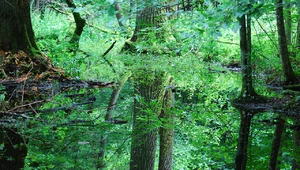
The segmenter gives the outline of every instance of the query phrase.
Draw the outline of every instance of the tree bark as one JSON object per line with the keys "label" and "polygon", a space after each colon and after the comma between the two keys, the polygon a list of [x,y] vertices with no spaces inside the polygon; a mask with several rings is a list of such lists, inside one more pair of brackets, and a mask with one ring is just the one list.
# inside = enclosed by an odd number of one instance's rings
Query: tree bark
{"label": "tree bark", "polygon": [[34,39],[34,33],[32,27],[31,19],[30,14],[30,4],[29,0],[14,0],[6,1],[4,0],[0,2],[0,51],[6,51],[4,52],[10,51],[14,53],[20,50],[22,50],[28,54],[33,54],[33,50],[38,50],[36,43]]}
{"label": "tree bark", "polygon": [[124,25],[122,21],[124,19],[122,13],[121,7],[120,6],[120,2],[117,0],[114,2],[114,6],[116,13],[115,13],[119,26],[123,29],[124,29]]}
{"label": "tree bark", "polygon": [[158,169],[161,170],[171,170],[172,168],[172,164],[173,144],[173,136],[174,138],[173,127],[174,115],[172,109],[174,106],[174,93],[173,93],[171,88],[168,88],[165,94],[164,99],[163,109],[160,115],[160,118],[162,122],[162,128],[161,126],[159,130],[160,140],[160,145],[159,160]]}
{"label": "tree bark", "polygon": [[34,1],[34,5],[35,9],[39,9],[40,7],[40,0],[32,0]]}
{"label": "tree bark", "polygon": [[287,40],[287,45],[291,45],[292,43],[292,23],[291,18],[292,20],[291,15],[291,2],[290,0],[286,0],[285,3],[286,3],[285,14],[285,23],[286,27],[285,31]]}
{"label": "tree bark", "polygon": [[[29,0],[12,0],[10,1],[0,1],[0,57],[0,61],[3,66],[3,71],[8,75],[13,77],[17,77],[29,73],[29,70],[34,73],[30,75],[32,75],[53,69],[51,62],[48,58],[39,51],[34,38],[34,32],[33,32],[30,14],[30,4]],[[20,60],[20,63],[14,61],[16,60]]]}
{"label": "tree bark", "polygon": [[293,71],[290,60],[289,55],[287,44],[287,40],[285,32],[285,28],[283,16],[283,5],[282,0],[276,0],[276,17],[278,34],[279,50],[279,54],[281,58],[281,63],[285,78],[285,83],[288,84],[294,84],[298,83],[298,80]]}
{"label": "tree bark", "polygon": [[235,160],[235,170],[246,170],[247,157],[249,132],[250,132],[251,120],[253,116],[252,113],[242,111],[240,112],[241,116],[239,135],[237,152]]}
{"label": "tree bark", "polygon": [[252,77],[252,73],[251,54],[251,19],[249,15],[247,15],[247,21],[246,19],[246,15],[244,15],[239,19],[240,25],[240,45],[241,55],[242,75],[242,87],[241,96],[244,97],[255,96],[257,95],[253,87]]}
{"label": "tree bark", "polygon": [[282,139],[282,134],[284,133],[285,127],[285,120],[279,117],[278,120],[274,134],[274,138],[272,144],[272,148],[270,157],[269,170],[275,170],[277,169],[278,161],[278,157],[280,149],[280,147]]}
{"label": "tree bark", "polygon": [[85,19],[83,19],[78,11],[76,11],[76,7],[77,8],[73,1],[74,0],[66,0],[67,5],[71,8],[73,8],[73,15],[76,25],[76,27],[72,38],[70,42],[75,44],[75,49],[77,49],[79,45],[79,40],[84,28],[86,24],[86,23]]}
{"label": "tree bark", "polygon": [[165,89],[170,79],[163,75],[150,70],[145,70],[137,74],[141,75],[136,75],[135,84],[135,95],[136,97],[134,103],[133,131],[132,140],[131,151],[131,155],[130,170],[154,170],[156,148],[158,128],[159,126],[158,121],[158,117],[160,113],[162,106],[163,98],[165,91]]}
{"label": "tree bark", "polygon": [[[148,67],[146,68],[142,68],[137,70],[134,75],[135,83],[135,96],[136,96],[134,104],[133,133],[132,138],[130,170],[154,170],[157,137],[159,125],[158,117],[162,109],[164,95],[166,88],[170,81],[170,77],[166,76],[166,73],[161,71],[153,70]],[[135,30],[130,42],[148,41],[148,30],[140,31],[145,28],[154,28],[154,30],[160,26],[160,24],[167,20],[167,16],[157,7],[152,5],[148,5],[147,1],[139,1],[136,5],[137,9],[136,22]],[[171,159],[170,155],[171,149],[170,141],[163,150],[165,149],[165,155],[168,151],[169,156],[161,159],[169,159],[168,163],[170,164]],[[163,140],[171,140],[170,132],[163,131],[167,133],[163,135]],[[155,34],[157,39],[163,39],[160,34],[164,34],[164,30],[159,34]],[[127,50],[132,50],[130,46]],[[142,5],[144,9],[140,9]]]}
{"label": "tree bark", "polygon": [[34,9],[39,10],[43,10],[47,4],[51,3],[53,1],[51,0],[33,0],[33,5],[34,3],[33,7]]}

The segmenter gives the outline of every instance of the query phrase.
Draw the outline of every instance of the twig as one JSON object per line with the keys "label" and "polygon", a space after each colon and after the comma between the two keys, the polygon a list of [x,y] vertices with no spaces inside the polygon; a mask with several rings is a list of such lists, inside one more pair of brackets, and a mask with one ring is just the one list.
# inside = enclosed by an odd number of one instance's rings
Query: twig
{"label": "twig", "polygon": [[12,112],[12,111],[17,109],[20,108],[28,106],[32,107],[33,104],[44,103],[42,102],[50,101],[53,97],[50,98],[45,100],[41,100],[37,101],[31,103],[18,106],[15,107],[11,109],[6,111],[8,114],[8,112]]}
{"label": "twig", "polygon": [[26,140],[24,137],[24,135],[15,131],[10,128],[9,130],[18,135],[22,138],[23,142],[23,144],[24,144],[26,148],[28,148]]}
{"label": "twig", "polygon": [[10,142],[13,148],[16,149],[15,145],[14,145],[9,136],[8,136],[6,132],[4,132],[7,138]]}
{"label": "twig", "polygon": [[233,45],[238,45],[240,44],[232,42],[218,41],[218,40],[215,42],[221,43]]}
{"label": "twig", "polygon": [[8,100],[9,102],[12,98],[14,93],[16,92],[17,88],[15,88],[11,94]]}
{"label": "twig", "polygon": [[69,14],[65,12],[58,9],[56,9],[53,5],[49,8],[51,8],[59,13],[66,15],[70,15]]}
{"label": "twig", "polygon": [[116,32],[108,30],[107,30],[103,28],[98,27],[87,22],[86,21],[86,25],[88,25],[88,26],[103,32],[106,33],[112,34],[116,34]]}
{"label": "twig", "polygon": [[260,27],[270,40],[276,49],[278,48],[276,44],[267,32],[260,23],[256,17],[255,19],[256,21]]}
{"label": "twig", "polygon": [[[112,34],[116,34],[116,32],[115,31],[107,30],[103,28],[98,27],[89,23],[86,21],[86,25],[88,25],[88,26],[103,32],[106,33]],[[59,13],[66,15],[71,16],[70,14],[65,12],[58,9],[53,6],[51,6],[51,8]]]}
{"label": "twig", "polygon": [[104,56],[107,55],[109,51],[113,48],[116,42],[115,40],[113,43],[106,51],[102,56],[102,57],[106,57]]}
{"label": "twig", "polygon": [[24,84],[23,85],[22,94],[21,99],[22,97],[21,101],[22,105],[24,101],[24,96],[25,90],[24,90],[26,83],[26,81],[33,68],[33,62],[31,62],[31,68],[27,73],[25,77]]}
{"label": "twig", "polygon": [[111,63],[105,56],[111,51],[114,46],[116,42],[115,40],[112,45],[106,50],[104,54],[102,54],[103,59],[104,57],[105,62],[109,63],[108,64],[112,69],[115,74],[116,72],[116,71]]}
{"label": "twig", "polygon": [[15,7],[13,5],[6,0],[5,1],[6,3],[13,7]]}

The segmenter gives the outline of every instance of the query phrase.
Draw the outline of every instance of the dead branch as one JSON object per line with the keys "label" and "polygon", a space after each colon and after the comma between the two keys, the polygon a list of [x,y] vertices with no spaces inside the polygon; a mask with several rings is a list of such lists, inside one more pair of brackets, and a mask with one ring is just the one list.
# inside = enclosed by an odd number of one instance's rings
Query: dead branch
{"label": "dead branch", "polygon": [[116,42],[115,40],[112,45],[108,48],[102,56],[105,61],[106,62],[107,62],[109,66],[110,66],[114,73],[116,73],[116,71],[111,63],[105,56],[111,51],[114,46]]}

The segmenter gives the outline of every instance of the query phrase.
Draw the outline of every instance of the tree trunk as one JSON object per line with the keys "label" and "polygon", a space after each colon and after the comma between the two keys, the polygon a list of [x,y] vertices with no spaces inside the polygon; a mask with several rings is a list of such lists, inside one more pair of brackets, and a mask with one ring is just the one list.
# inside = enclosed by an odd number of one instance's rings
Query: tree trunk
{"label": "tree trunk", "polygon": [[247,15],[247,21],[245,15],[244,15],[239,19],[240,25],[240,46],[241,54],[242,74],[242,87],[241,96],[243,97],[256,96],[256,93],[253,87],[252,77],[252,73],[251,54],[251,20],[250,15]]}
{"label": "tree trunk", "polygon": [[294,145],[295,147],[294,151],[296,151],[292,154],[294,154],[294,157],[292,163],[292,170],[299,170],[300,168],[300,161],[299,157],[300,153],[300,126],[298,122],[295,122],[294,124],[296,128],[293,131]]}
{"label": "tree trunk", "polygon": [[249,131],[250,133],[251,120],[253,116],[252,113],[241,111],[241,117],[239,135],[237,152],[235,160],[235,170],[246,170],[247,156],[248,145]]}
{"label": "tree trunk", "polygon": [[292,30],[291,11],[291,2],[290,0],[286,0],[285,3],[286,3],[285,14],[285,23],[286,27],[285,31],[287,40],[287,45],[291,45],[292,43],[292,32],[291,34]]}
{"label": "tree trunk", "polygon": [[33,9],[40,10],[41,10],[42,13],[47,4],[51,3],[53,1],[51,0],[32,0],[33,6],[32,5]]}
{"label": "tree trunk", "polygon": [[120,6],[120,2],[117,0],[114,2],[114,7],[116,12],[115,13],[119,26],[123,29],[124,29],[124,25],[122,20],[124,19],[122,13],[121,7]]}
{"label": "tree trunk", "polygon": [[[32,65],[38,70],[43,70],[44,67],[39,67],[42,65],[48,67],[42,64],[42,60],[39,60],[35,53],[38,49],[34,39],[34,34],[31,21],[30,14],[30,0],[1,0],[0,5],[0,58],[3,59],[8,56],[12,56],[12,54],[18,53],[22,51],[32,56],[32,60],[39,65]],[[0,132],[0,137],[1,141],[4,145],[1,155],[0,162],[0,169],[7,170],[12,170],[19,169],[24,167],[24,160],[27,154],[27,149],[25,145],[23,138],[11,130],[3,127]],[[8,69],[5,65],[3,69],[7,74],[12,70],[14,73],[19,67],[15,63]],[[1,60],[1,64],[5,63]]]}
{"label": "tree trunk", "polygon": [[3,150],[0,150],[0,169],[3,170],[18,170],[22,168],[24,168],[24,161],[27,154],[27,148],[25,142],[26,142],[24,138],[15,132],[11,129],[7,128],[1,128],[0,133],[1,144],[5,144]]}
{"label": "tree trunk", "polygon": [[[30,14],[30,4],[29,0],[12,0],[10,1],[0,1],[0,62],[3,67],[1,69],[8,75],[12,77],[16,77],[20,76],[25,73],[25,75],[30,71],[34,74],[43,72],[52,69],[53,67],[49,59],[40,52],[37,47],[34,37],[34,32],[33,32]],[[20,60],[19,64],[15,60]]]}
{"label": "tree trunk", "polygon": [[141,75],[136,75],[135,84],[135,95],[136,97],[134,103],[133,131],[132,140],[131,151],[131,155],[130,170],[154,170],[156,148],[158,128],[159,126],[158,119],[159,113],[162,107],[163,98],[167,84],[169,83],[169,78],[163,75],[150,70],[144,70],[137,74]]}
{"label": "tree trunk", "polygon": [[287,44],[287,40],[285,32],[285,28],[283,16],[283,7],[282,0],[276,0],[276,14],[277,26],[278,34],[279,50],[279,54],[281,58],[281,63],[285,78],[285,83],[288,84],[294,84],[298,83],[298,80],[293,71],[289,57],[289,54]]}
{"label": "tree trunk", "polygon": [[282,135],[285,129],[285,120],[279,117],[278,120],[274,134],[274,138],[273,140],[271,153],[270,157],[269,170],[276,170],[278,163],[278,157],[281,143],[282,139]]}
{"label": "tree trunk", "polygon": [[15,54],[17,51],[22,50],[28,54],[33,54],[33,50],[37,50],[37,46],[34,37],[34,33],[32,27],[31,19],[30,14],[30,4],[29,0],[14,0],[6,1],[4,0],[0,2],[0,51],[4,51],[6,52],[10,51]]}
{"label": "tree trunk", "polygon": [[[149,67],[141,68],[136,71],[134,75],[135,83],[135,96],[136,96],[134,104],[133,132],[131,148],[131,155],[130,170],[153,170],[155,163],[155,157],[157,138],[159,124],[158,117],[162,109],[164,95],[165,93],[166,87],[170,82],[170,77],[166,76],[166,73],[161,71],[153,70]],[[135,30],[130,42],[148,41],[148,34],[151,29],[140,31],[145,28],[155,28],[153,30],[161,26],[159,25],[168,19],[166,14],[165,16],[164,11],[155,6],[145,6],[140,4],[146,3],[148,1],[140,1],[136,4],[137,10]],[[165,151],[166,157],[160,159],[168,159],[168,162],[164,163],[170,164],[172,160],[170,154],[172,151],[171,145],[172,141],[171,131],[164,131],[163,138],[163,142],[169,142],[161,149]],[[161,39],[164,37],[160,34],[166,34],[162,30],[159,34],[155,34],[157,39]],[[128,50],[132,50],[130,46]],[[164,164],[160,163],[162,167]],[[143,9],[139,8],[143,6]]]}
{"label": "tree trunk", "polygon": [[34,5],[35,9],[39,9],[40,7],[40,0],[34,0]]}
{"label": "tree trunk", "polygon": [[161,113],[160,118],[162,122],[162,128],[161,126],[159,131],[160,139],[160,143],[159,162],[158,169],[161,170],[171,170],[172,168],[172,164],[173,144],[173,135],[174,137],[173,130],[173,123],[174,115],[172,109],[174,106],[174,93],[173,93],[171,88],[168,88],[165,94],[164,99],[163,109]]}
{"label": "tree trunk", "polygon": [[83,29],[86,24],[86,23],[85,19],[81,18],[81,16],[78,10],[77,12],[76,9],[77,8],[73,1],[74,0],[66,0],[66,4],[67,2],[68,7],[73,8],[73,15],[76,25],[76,27],[72,38],[70,42],[73,43],[74,43],[75,47],[74,49],[76,50],[78,48],[79,44],[79,40],[81,35],[83,31]]}

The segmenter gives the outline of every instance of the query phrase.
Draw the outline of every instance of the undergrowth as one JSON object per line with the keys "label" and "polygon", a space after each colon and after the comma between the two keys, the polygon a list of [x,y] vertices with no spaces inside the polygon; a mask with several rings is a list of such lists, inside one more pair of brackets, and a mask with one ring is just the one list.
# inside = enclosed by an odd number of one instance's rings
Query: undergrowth
{"label": "undergrowth", "polygon": [[[234,108],[230,105],[230,100],[238,97],[241,85],[241,77],[239,72],[230,71],[228,67],[231,63],[240,68],[240,58],[238,28],[236,21],[229,24],[214,24],[217,20],[206,23],[207,19],[201,13],[193,12],[182,14],[176,19],[165,25],[172,33],[173,39],[165,42],[157,42],[154,35],[149,41],[136,46],[138,52],[134,54],[120,52],[127,39],[128,32],[122,32],[118,25],[114,15],[104,12],[91,15],[85,12],[83,16],[90,16],[88,22],[99,28],[104,28],[110,32],[104,32],[92,26],[86,26],[79,42],[79,49],[74,51],[69,41],[72,36],[75,24],[71,15],[60,14],[55,11],[47,9],[42,19],[38,12],[33,12],[33,24],[36,37],[39,48],[52,59],[53,65],[63,68],[70,77],[85,80],[110,81],[118,81],[123,73],[129,70],[135,72],[142,68],[148,68],[153,70],[167,72],[174,77],[174,83],[177,89],[177,104],[175,108],[176,115],[175,122],[176,126],[175,130],[174,169],[191,169],[195,168],[208,169],[229,169],[234,168],[234,157],[238,134],[239,116]],[[265,83],[271,81],[280,81],[282,75],[280,64],[280,60],[277,56],[277,49],[269,38],[275,41],[276,37],[272,31],[274,24],[266,22],[263,31],[257,22],[254,21],[253,51],[252,64],[254,70],[255,87],[258,93],[268,96],[277,95],[267,90]],[[108,167],[112,169],[123,169],[129,158],[129,146],[127,132],[131,130],[127,125],[121,132],[122,127],[114,129],[113,141],[109,149],[114,149],[116,153],[108,153],[110,159]],[[133,94],[133,79],[129,79],[122,97],[121,102],[117,109],[117,116],[129,118],[132,114]],[[101,96],[109,97],[110,92],[94,91],[98,104],[102,108],[90,114],[87,118],[92,119],[105,113],[106,105],[101,105],[105,100]],[[77,128],[83,135],[74,134],[75,139],[83,140],[93,138],[91,141],[96,143],[99,136],[97,128],[89,128],[92,132],[92,137],[81,128]],[[57,163],[67,168],[73,168],[75,163],[66,153]],[[94,151],[96,145],[86,148],[82,145],[79,150],[85,153],[71,156],[83,156],[78,165],[82,163],[89,153]],[[62,129],[57,130],[60,134],[55,134],[62,146],[65,140],[63,133],[73,133],[72,129]],[[114,66],[115,72],[102,56],[115,40],[115,47],[104,57]],[[37,159],[41,151],[37,148],[31,148],[34,152],[29,155],[29,159]],[[118,151],[118,141],[125,141],[126,147]],[[46,156],[51,163],[56,163],[54,153]],[[75,117],[78,115],[83,117],[88,113],[79,111],[70,115]],[[133,26],[128,19],[127,30],[132,31]],[[159,51],[155,54],[143,54],[142,51]],[[57,120],[61,116],[63,121],[66,113],[59,113]],[[118,139],[118,131],[126,134]],[[270,36],[265,36],[264,30],[270,31]],[[73,152],[77,146],[67,148]],[[46,129],[46,133],[52,133],[50,129]],[[260,140],[253,137],[254,143]]]}

